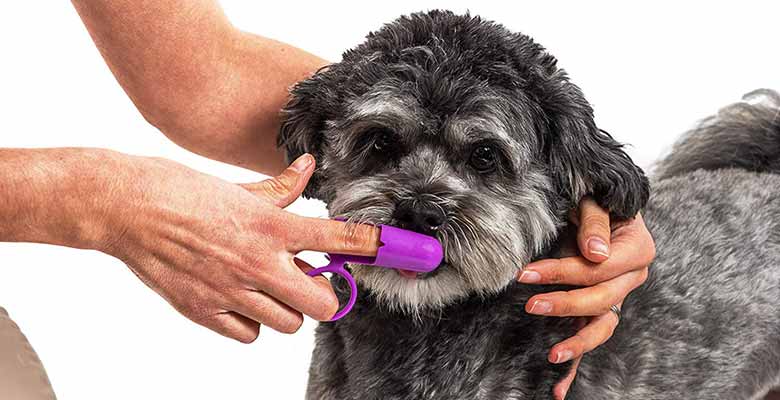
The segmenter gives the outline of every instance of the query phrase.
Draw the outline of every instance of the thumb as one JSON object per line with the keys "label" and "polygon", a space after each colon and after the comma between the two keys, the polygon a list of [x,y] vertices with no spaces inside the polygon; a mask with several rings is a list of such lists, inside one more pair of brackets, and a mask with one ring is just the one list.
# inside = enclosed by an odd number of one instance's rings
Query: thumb
{"label": "thumb", "polygon": [[279,176],[257,183],[241,184],[242,187],[259,197],[281,208],[284,208],[293,202],[300,196],[307,184],[314,170],[315,160],[310,154],[306,153],[299,157],[286,169]]}
{"label": "thumb", "polygon": [[579,223],[577,236],[578,246],[584,257],[590,261],[595,263],[599,263],[608,259],[610,254],[609,250],[611,234],[610,217],[608,212],[600,207],[595,200],[590,197],[584,197],[579,204]]}

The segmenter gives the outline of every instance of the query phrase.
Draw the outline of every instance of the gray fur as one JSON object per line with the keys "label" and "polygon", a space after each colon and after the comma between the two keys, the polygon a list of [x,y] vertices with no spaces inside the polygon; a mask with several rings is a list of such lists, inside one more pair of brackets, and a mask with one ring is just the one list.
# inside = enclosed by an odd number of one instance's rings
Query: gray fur
{"label": "gray fur", "polygon": [[[357,222],[399,224],[399,204],[442,211],[447,222],[434,232],[445,248],[445,262],[434,272],[408,280],[392,270],[355,265],[350,266],[361,290],[357,305],[343,320],[318,326],[307,399],[550,399],[552,387],[570,367],[546,362],[547,350],[576,331],[573,319],[530,316],[522,307],[534,293],[562,289],[518,284],[513,280],[519,267],[536,258],[552,256],[569,229],[566,216],[582,195],[591,194],[618,219],[633,216],[641,207],[659,248],[647,282],[624,301],[622,321],[611,340],[584,358],[568,399],[755,398],[780,381],[780,202],[777,191],[780,186],[780,126],[776,93],[764,91],[763,103],[730,106],[685,137],[659,166],[648,203],[648,181],[610,136],[596,128],[589,104],[548,53],[531,39],[475,17],[436,11],[401,18],[369,36],[365,43],[345,53],[344,59],[294,87],[279,139],[291,159],[303,152],[313,153],[321,163],[306,193],[327,201],[331,214]],[[487,168],[473,156],[486,145],[496,161]],[[346,297],[345,281],[333,278],[338,296]]]}
{"label": "gray fur", "polygon": [[780,96],[777,92],[765,89],[759,89],[745,95],[742,102],[723,108],[717,115],[704,119],[697,128],[682,137],[675,146],[675,151],[658,164],[655,171],[655,179],[663,179],[698,169],[713,170],[725,168],[737,168],[749,171],[763,171],[780,172],[780,140],[778,140],[778,126],[780,119]]}

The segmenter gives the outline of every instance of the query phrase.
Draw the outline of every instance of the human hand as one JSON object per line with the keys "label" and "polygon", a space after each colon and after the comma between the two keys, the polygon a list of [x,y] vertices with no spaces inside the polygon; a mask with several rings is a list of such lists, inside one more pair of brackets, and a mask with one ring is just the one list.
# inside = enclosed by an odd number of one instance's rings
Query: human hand
{"label": "human hand", "polygon": [[548,360],[554,364],[574,360],[571,373],[554,388],[555,400],[563,400],[574,378],[581,356],[607,341],[611,336],[619,321],[616,315],[609,310],[612,305],[620,306],[628,294],[646,280],[649,266],[655,255],[655,246],[640,213],[633,219],[621,223],[610,228],[609,214],[598,206],[592,198],[585,198],[580,202],[579,213],[572,218],[578,227],[577,243],[581,256],[541,260],[527,265],[521,272],[518,278],[520,282],[536,284],[561,284],[585,286],[581,289],[544,293],[531,297],[526,305],[526,311],[532,314],[552,316],[569,316],[590,317],[589,321],[572,337],[555,345],[548,354]]}
{"label": "human hand", "polygon": [[221,334],[245,343],[255,341],[262,323],[280,332],[293,333],[302,325],[303,313],[317,320],[329,320],[338,309],[338,301],[327,278],[305,276],[312,267],[293,256],[304,249],[372,256],[378,247],[378,229],[362,225],[347,225],[341,222],[299,216],[282,210],[300,195],[314,169],[314,160],[309,154],[302,156],[278,177],[254,184],[236,185],[195,171],[168,160],[133,157],[130,162],[122,161],[111,171],[115,174],[104,214],[105,226],[114,237],[104,242],[100,249],[121,259],[141,280],[167,300],[176,310],[195,322]]}

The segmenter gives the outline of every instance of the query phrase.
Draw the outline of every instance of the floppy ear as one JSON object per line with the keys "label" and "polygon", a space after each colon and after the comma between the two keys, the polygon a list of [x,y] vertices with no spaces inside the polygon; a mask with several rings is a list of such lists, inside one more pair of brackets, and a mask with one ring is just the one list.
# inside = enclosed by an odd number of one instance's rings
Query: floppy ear
{"label": "floppy ear", "polygon": [[286,161],[290,163],[304,153],[308,153],[314,156],[318,165],[302,195],[308,197],[326,200],[326,195],[320,191],[325,177],[322,166],[324,151],[327,145],[324,134],[325,124],[329,116],[334,115],[338,104],[336,91],[332,89],[332,82],[328,77],[325,69],[321,69],[313,76],[295,85],[290,92],[290,99],[282,111],[282,117],[281,126],[276,145],[286,151]]}
{"label": "floppy ear", "polygon": [[564,72],[559,70],[549,79],[542,106],[548,118],[547,134],[543,141],[550,168],[558,192],[564,196],[569,203],[569,207],[576,207],[582,196],[591,194],[602,208],[608,209],[613,217],[620,219],[632,218],[646,204],[649,194],[649,186],[647,178],[622,149],[622,145],[614,140],[608,133],[597,128],[594,121],[592,109],[577,86],[569,82]]}

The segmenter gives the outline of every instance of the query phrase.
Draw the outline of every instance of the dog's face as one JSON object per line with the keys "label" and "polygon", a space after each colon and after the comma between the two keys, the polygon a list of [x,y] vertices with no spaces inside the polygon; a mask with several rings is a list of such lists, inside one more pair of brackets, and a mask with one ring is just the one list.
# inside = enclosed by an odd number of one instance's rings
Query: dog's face
{"label": "dog's face", "polygon": [[373,267],[352,266],[355,279],[389,305],[408,310],[441,306],[465,296],[500,292],[513,278],[517,270],[546,249],[564,222],[566,214],[584,194],[591,194],[617,218],[631,217],[644,205],[648,194],[646,178],[609,136],[595,128],[591,109],[578,90],[555,65],[555,59],[526,36],[510,33],[500,26],[475,18],[436,11],[402,18],[369,36],[365,43],[346,53],[343,61],[331,66],[293,88],[279,140],[292,159],[304,152],[312,153],[320,162],[306,194],[326,200],[331,214],[355,222],[393,225],[435,236],[442,242],[446,254],[443,264],[432,273],[418,274]]}

